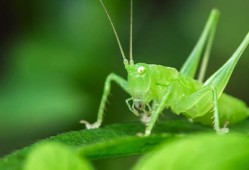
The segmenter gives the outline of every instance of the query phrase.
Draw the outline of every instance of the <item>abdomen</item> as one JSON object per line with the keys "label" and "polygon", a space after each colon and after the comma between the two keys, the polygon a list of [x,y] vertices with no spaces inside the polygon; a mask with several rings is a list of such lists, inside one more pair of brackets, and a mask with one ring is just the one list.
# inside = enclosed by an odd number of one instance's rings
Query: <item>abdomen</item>
{"label": "abdomen", "polygon": [[[249,111],[248,107],[245,102],[232,96],[226,94],[222,94],[218,101],[218,106],[220,118],[220,123],[221,127],[225,124],[232,124],[236,123],[245,119],[249,116]],[[203,116],[195,118],[194,121],[200,122],[203,124],[213,125],[213,111],[210,111]]]}

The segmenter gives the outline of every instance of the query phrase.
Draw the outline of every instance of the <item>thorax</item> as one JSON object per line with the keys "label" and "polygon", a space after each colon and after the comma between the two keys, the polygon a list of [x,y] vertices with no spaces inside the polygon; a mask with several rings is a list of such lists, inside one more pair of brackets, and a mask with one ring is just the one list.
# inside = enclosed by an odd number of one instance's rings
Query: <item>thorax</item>
{"label": "thorax", "polygon": [[[167,67],[159,65],[150,65],[153,75],[153,85],[151,90],[153,95],[155,96],[153,97],[159,101],[160,101],[167,92],[168,90],[172,90],[168,93],[170,93],[170,97],[169,98],[168,103],[170,106],[170,103],[179,101],[183,96],[189,95],[201,87],[201,83],[200,83],[193,79],[189,77],[187,77],[178,72],[175,68]],[[174,86],[171,89],[170,86]]]}

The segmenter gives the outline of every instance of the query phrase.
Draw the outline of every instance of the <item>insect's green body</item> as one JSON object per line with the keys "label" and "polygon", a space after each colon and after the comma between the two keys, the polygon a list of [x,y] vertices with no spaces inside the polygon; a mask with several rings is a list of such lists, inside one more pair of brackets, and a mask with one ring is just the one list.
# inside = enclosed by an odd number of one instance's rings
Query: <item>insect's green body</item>
{"label": "insect's green body", "polygon": [[[242,101],[234,97],[224,94],[223,92],[239,59],[249,43],[249,32],[246,36],[238,48],[225,64],[212,75],[207,80],[203,81],[208,59],[210,52],[219,15],[218,10],[212,10],[206,25],[195,47],[180,70],[178,71],[174,68],[157,65],[141,63],[134,64],[132,56],[132,18],[131,16],[130,53],[130,61],[127,60],[125,56],[115,28],[107,11],[102,1],[100,1],[108,17],[115,34],[124,62],[125,68],[128,74],[127,81],[113,73],[108,76],[105,83],[104,91],[98,113],[98,119],[93,125],[84,120],[80,122],[85,124],[87,128],[98,128],[102,123],[105,105],[108,96],[110,92],[111,82],[115,82],[125,91],[131,96],[126,102],[130,110],[136,115],[141,117],[141,121],[146,124],[145,134],[149,136],[161,112],[165,109],[171,109],[173,113],[179,114],[183,114],[191,120],[200,122],[204,124],[208,124],[213,125],[215,130],[219,133],[224,133],[228,132],[226,125],[238,122],[249,116],[249,110],[246,104]],[[202,52],[204,55],[198,79],[194,79]],[[130,100],[133,103],[130,105]],[[132,0],[131,1],[132,8]],[[132,17],[132,9],[131,14]]]}
{"label": "insect's green body", "polygon": [[[152,100],[157,103],[160,103],[169,88],[170,84],[172,87],[170,90],[170,96],[164,104],[165,108],[170,108],[173,113],[180,114],[184,114],[185,116],[204,124],[208,124],[212,125],[213,123],[212,116],[213,118],[213,112],[212,95],[208,93],[200,98],[195,102],[194,107],[188,108],[184,107],[178,108],[181,106],[180,102],[185,103],[191,103],[185,100],[191,100],[191,97],[189,97],[203,87],[203,83],[182,74],[177,71],[176,69],[159,65],[148,64],[142,63],[138,63],[131,67],[126,68],[128,73],[128,90],[134,101],[138,101],[144,104],[149,104]],[[232,96],[223,93],[219,98],[218,102],[218,106],[220,121],[221,125],[225,125],[227,122],[232,124],[242,120],[249,116],[249,110],[244,102]],[[137,68],[144,67],[146,71],[142,74],[137,73]],[[228,107],[232,105],[236,107]]]}

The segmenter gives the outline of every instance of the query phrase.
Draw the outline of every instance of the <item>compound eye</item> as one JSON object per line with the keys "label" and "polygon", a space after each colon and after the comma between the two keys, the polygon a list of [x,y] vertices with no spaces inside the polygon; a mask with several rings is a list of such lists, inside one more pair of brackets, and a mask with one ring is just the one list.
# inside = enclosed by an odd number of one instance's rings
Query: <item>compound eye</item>
{"label": "compound eye", "polygon": [[143,74],[145,72],[145,68],[142,66],[141,66],[137,68],[137,72],[140,74]]}

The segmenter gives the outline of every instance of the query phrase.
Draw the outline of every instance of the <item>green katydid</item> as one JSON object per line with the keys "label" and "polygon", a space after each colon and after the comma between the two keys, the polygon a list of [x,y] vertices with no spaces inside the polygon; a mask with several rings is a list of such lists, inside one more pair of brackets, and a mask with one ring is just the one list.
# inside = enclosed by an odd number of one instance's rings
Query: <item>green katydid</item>
{"label": "green katydid", "polygon": [[[146,126],[144,135],[149,136],[160,114],[164,109],[169,108],[178,115],[182,114],[191,119],[205,124],[213,125],[217,133],[227,133],[229,129],[225,127],[229,123],[235,123],[244,119],[249,116],[249,110],[246,104],[242,101],[236,98],[223,93],[223,92],[238,61],[249,43],[249,32],[246,36],[238,48],[227,62],[204,82],[203,81],[216,28],[219,16],[219,11],[215,9],[212,10],[202,33],[197,43],[179,72],[174,68],[151,64],[140,63],[134,64],[132,53],[132,14],[133,2],[131,1],[130,28],[130,61],[127,60],[123,51],[117,32],[109,14],[102,0],[99,0],[108,18],[118,43],[122,55],[125,68],[128,74],[128,81],[113,73],[109,74],[105,82],[103,94],[98,112],[97,121],[91,124],[84,120],[80,122],[85,124],[87,129],[97,128],[102,124],[105,105],[111,88],[111,81],[115,82],[132,97],[126,100],[129,110],[137,116],[141,116],[141,120]],[[204,55],[198,79],[194,79],[202,52]]]}

